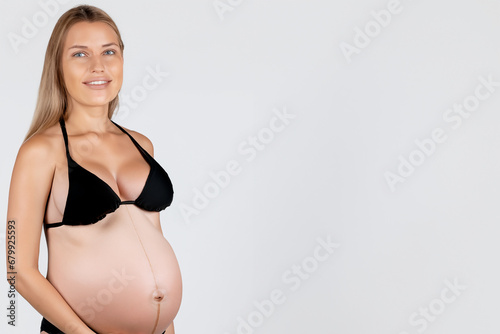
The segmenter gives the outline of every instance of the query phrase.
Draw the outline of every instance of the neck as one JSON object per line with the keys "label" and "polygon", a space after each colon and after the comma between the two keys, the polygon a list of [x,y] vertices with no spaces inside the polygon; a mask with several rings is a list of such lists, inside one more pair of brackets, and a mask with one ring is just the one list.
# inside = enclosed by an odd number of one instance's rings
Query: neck
{"label": "neck", "polygon": [[108,117],[108,109],[107,104],[104,108],[103,106],[82,109],[78,108],[68,109],[66,124],[70,126],[73,130],[73,132],[79,133],[90,132],[94,132],[98,133],[107,132],[109,128],[110,123],[110,119]]}

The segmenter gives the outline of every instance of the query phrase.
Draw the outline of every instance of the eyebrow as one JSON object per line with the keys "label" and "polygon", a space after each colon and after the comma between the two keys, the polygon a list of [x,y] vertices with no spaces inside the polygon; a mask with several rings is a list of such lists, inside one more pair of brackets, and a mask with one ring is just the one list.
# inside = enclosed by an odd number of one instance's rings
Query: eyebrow
{"label": "eyebrow", "polygon": [[[68,50],[71,49],[75,48],[79,48],[88,49],[88,47],[83,45],[74,45],[70,47],[69,46]],[[103,48],[106,47],[113,45],[117,46],[118,47],[119,47],[118,44],[117,44],[113,42],[105,44],[102,45]]]}

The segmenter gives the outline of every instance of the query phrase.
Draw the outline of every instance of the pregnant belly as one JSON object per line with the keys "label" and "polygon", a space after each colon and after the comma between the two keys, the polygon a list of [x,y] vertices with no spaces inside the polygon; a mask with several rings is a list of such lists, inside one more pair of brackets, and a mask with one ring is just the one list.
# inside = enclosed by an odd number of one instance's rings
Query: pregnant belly
{"label": "pregnant belly", "polygon": [[[170,245],[160,232],[148,221],[122,221],[115,216],[93,225],[83,226],[63,226],[64,230],[60,233],[68,241],[68,233],[74,234],[74,242],[57,243],[56,232],[49,238],[49,262],[48,279],[83,321],[98,333],[146,333],[161,334],[173,320],[180,306],[182,290],[181,275],[175,255]],[[55,246],[60,252],[52,252],[51,245]]]}

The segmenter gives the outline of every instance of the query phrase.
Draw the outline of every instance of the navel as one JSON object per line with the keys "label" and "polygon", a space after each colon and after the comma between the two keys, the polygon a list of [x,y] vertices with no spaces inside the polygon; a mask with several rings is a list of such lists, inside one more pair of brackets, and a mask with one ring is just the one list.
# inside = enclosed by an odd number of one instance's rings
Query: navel
{"label": "navel", "polygon": [[152,294],[152,298],[154,303],[159,303],[163,301],[165,297],[166,293],[167,292],[163,289],[155,289]]}

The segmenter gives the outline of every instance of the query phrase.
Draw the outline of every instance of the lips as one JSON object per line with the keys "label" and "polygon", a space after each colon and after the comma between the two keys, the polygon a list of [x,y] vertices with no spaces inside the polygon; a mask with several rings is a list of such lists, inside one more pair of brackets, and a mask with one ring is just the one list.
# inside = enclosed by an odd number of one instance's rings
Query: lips
{"label": "lips", "polygon": [[103,78],[97,78],[87,81],[83,82],[83,84],[84,84],[90,88],[95,89],[101,89],[107,87],[112,80],[107,79]]}

